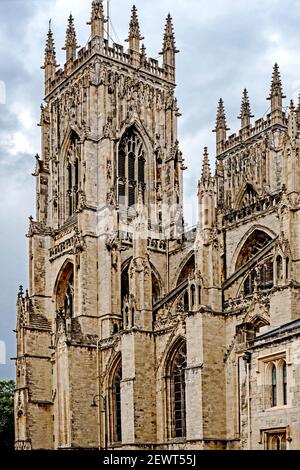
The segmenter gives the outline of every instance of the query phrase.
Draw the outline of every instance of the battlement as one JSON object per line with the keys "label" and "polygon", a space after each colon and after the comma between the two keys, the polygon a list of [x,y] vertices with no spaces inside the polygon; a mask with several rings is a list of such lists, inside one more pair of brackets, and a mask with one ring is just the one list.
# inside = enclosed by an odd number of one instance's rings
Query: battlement
{"label": "battlement", "polygon": [[142,72],[158,79],[166,81],[175,85],[175,55],[177,52],[175,45],[175,39],[172,22],[172,18],[168,14],[166,25],[163,44],[162,54],[162,66],[157,59],[147,57],[144,44],[140,44],[140,40],[143,39],[140,35],[136,8],[133,7],[128,40],[128,49],[126,52],[123,46],[114,42],[111,46],[109,39],[104,37],[104,25],[106,21],[104,16],[92,19],[90,23],[92,31],[91,38],[86,46],[81,48],[78,52],[75,27],[72,15],[69,18],[65,47],[62,49],[66,50],[66,60],[63,67],[57,70],[56,55],[53,34],[51,29],[49,29],[45,53],[45,61],[42,68],[45,69],[45,94],[47,96],[61,83],[65,80],[95,55],[98,54],[104,59],[125,65],[133,70]]}
{"label": "battlement", "polygon": [[257,136],[271,127],[275,125],[287,126],[287,120],[286,113],[282,111],[282,117],[281,117],[275,121],[272,118],[271,114],[269,114],[264,118],[260,118],[255,121],[254,125],[250,124],[246,127],[242,129],[237,133],[234,133],[228,136],[226,140],[223,144],[221,154],[228,151],[250,139],[252,139]]}

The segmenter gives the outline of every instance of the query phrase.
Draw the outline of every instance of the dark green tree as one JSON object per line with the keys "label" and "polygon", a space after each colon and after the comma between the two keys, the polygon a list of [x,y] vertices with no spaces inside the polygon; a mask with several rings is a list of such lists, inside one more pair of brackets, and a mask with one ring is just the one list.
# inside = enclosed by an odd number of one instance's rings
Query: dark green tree
{"label": "dark green tree", "polygon": [[15,382],[11,380],[0,381],[0,450],[10,450],[14,449],[14,396]]}

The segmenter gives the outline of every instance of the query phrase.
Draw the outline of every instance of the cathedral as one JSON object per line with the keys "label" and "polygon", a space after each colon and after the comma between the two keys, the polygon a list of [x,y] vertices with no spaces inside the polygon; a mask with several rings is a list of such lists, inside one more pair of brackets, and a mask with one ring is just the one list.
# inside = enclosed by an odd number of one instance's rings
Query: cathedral
{"label": "cathedral", "polygon": [[223,100],[219,101],[215,126],[216,148],[215,171],[211,168],[208,150],[204,149],[202,166],[199,170],[197,227],[188,230],[184,221],[183,206],[183,172],[186,168],[177,137],[177,119],[180,114],[175,94],[176,46],[171,15],[167,16],[160,61],[148,57],[144,46],[136,7],[132,9],[126,49],[108,39],[103,0],[92,0],[89,21],[90,37],[85,48],[78,48],[73,17],[69,17],[64,48],[66,59],[62,69],[57,64],[53,33],[49,27],[44,58],[45,96],[41,111],[41,153],[35,157],[36,216],[29,219],[29,287],[25,292],[21,286],[17,298],[15,424],[15,449],[233,450],[300,449],[300,106],[283,107],[284,96],[278,65],[274,66],[270,89],[268,114],[254,122],[246,88],[242,96],[239,131],[229,136]]}

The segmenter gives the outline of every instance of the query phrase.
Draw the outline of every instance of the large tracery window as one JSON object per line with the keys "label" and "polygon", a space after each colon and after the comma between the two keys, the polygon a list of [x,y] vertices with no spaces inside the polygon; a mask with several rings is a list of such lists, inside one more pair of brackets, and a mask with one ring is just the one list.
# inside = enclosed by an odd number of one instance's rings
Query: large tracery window
{"label": "large tracery window", "polygon": [[119,205],[127,208],[136,204],[139,187],[140,185],[144,195],[145,187],[145,152],[143,143],[139,135],[134,127],[130,127],[126,132],[120,141],[118,155],[118,195]]}
{"label": "large tracery window", "polygon": [[186,357],[186,343],[182,342],[176,351],[171,364],[170,373],[170,388],[171,414],[172,412],[171,421],[172,425],[171,434],[171,438],[180,438],[185,436],[186,430],[186,415],[185,392],[185,379]]}

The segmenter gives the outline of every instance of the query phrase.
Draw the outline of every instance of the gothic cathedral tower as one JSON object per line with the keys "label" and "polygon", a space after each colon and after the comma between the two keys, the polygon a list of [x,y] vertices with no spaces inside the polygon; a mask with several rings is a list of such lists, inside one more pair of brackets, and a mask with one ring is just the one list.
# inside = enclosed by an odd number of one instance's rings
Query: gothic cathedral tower
{"label": "gothic cathedral tower", "polygon": [[[44,63],[45,97],[41,110],[42,155],[36,157],[36,220],[30,218],[29,234],[30,285],[25,297],[21,288],[18,297],[17,345],[16,448],[52,448],[95,447],[116,443],[152,442],[156,439],[153,320],[152,306],[168,288],[168,281],[163,280],[166,261],[166,234],[174,239],[182,237],[182,178],[183,162],[177,139],[177,119],[179,112],[174,94],[176,49],[171,15],[167,17],[162,50],[162,66],[155,60],[147,57],[140,30],[136,7],[132,8],[128,39],[128,51],[118,44],[110,45],[105,36],[106,22],[102,0],[93,0],[90,23],[91,33],[87,46],[77,51],[78,47],[73,17],[69,17],[64,48],[66,55],[64,69],[58,68],[52,30],[48,32]],[[98,416],[91,406],[94,399],[99,409]],[[121,396],[126,406],[120,405]]]}

